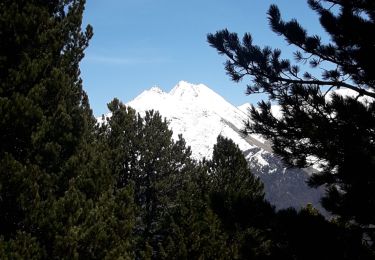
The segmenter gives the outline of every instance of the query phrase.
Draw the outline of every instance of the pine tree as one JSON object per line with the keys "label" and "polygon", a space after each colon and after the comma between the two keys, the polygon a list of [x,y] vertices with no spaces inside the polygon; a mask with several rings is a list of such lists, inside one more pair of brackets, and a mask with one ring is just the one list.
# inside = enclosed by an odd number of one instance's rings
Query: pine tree
{"label": "pine tree", "polygon": [[239,148],[233,141],[222,136],[218,136],[217,142],[214,146],[212,161],[208,161],[209,175],[211,180],[210,199],[210,204],[213,210],[219,217],[228,236],[227,247],[231,252],[231,257],[235,258],[239,257],[244,259],[251,258],[261,258],[269,253],[269,239],[266,231],[269,220],[273,217],[274,211],[272,207],[264,198],[264,194],[263,185],[259,179],[251,173],[249,166],[242,152]]}
{"label": "pine tree", "polygon": [[111,160],[112,170],[117,179],[117,187],[124,187],[131,184],[134,188],[134,198],[137,210],[134,234],[138,242],[135,249],[137,257],[144,257],[151,254],[152,258],[161,254],[160,247],[163,241],[165,232],[161,227],[162,220],[167,211],[174,206],[176,196],[184,181],[185,175],[189,170],[193,162],[190,158],[191,153],[181,136],[175,142],[172,138],[172,131],[168,129],[168,125],[158,112],[147,111],[143,118],[131,108],[127,107],[115,98],[108,106],[112,114],[110,118],[106,118],[105,131],[111,152]]}
{"label": "pine tree", "polygon": [[240,196],[263,200],[264,196],[263,185],[258,178],[251,173],[247,161],[239,147],[231,140],[220,135],[217,139],[217,143],[213,146],[213,155],[212,159],[209,163],[210,169],[209,173],[213,182],[212,187],[213,191],[217,190],[221,192],[225,192],[227,194],[238,194]]}
{"label": "pine tree", "polygon": [[211,181],[205,160],[197,165],[191,170],[185,174],[185,180],[174,201],[175,206],[169,209],[162,221],[162,226],[166,233],[166,238],[162,244],[163,253],[162,258],[165,259],[231,259],[231,255],[226,245],[227,237],[219,218],[213,211],[210,206],[210,193]]}
{"label": "pine tree", "polygon": [[272,231],[271,235],[273,243],[271,254],[275,259],[364,259],[371,259],[374,257],[369,250],[362,245],[361,233],[359,229],[353,226],[349,226],[329,221],[319,214],[317,210],[312,208],[310,204],[298,211],[291,208],[278,211],[269,226]]}
{"label": "pine tree", "polygon": [[[324,43],[318,35],[311,35],[294,19],[288,22],[282,21],[278,6],[272,5],[269,10],[268,15],[272,30],[278,34],[284,36],[287,42],[298,49],[295,53],[296,62],[311,64],[311,68],[302,73],[301,67],[286,59],[282,59],[280,50],[267,47],[262,48],[253,44],[251,34],[245,34],[241,42],[236,34],[224,30],[207,36],[209,43],[228,59],[226,63],[226,70],[233,80],[237,82],[248,76],[253,83],[248,85],[246,93],[250,94],[262,92],[268,94],[270,100],[281,105],[282,118],[277,118],[272,115],[270,102],[259,102],[259,110],[253,106],[250,112],[251,120],[246,124],[244,132],[261,134],[272,142],[274,151],[282,157],[291,166],[306,167],[318,162],[323,170],[310,177],[310,185],[315,187],[325,185],[326,194],[322,201],[323,206],[332,213],[341,217],[344,221],[357,223],[374,242],[375,206],[375,147],[374,142],[375,112],[374,108],[375,72],[372,65],[375,49],[375,2],[370,0],[353,1],[355,0],[324,1],[308,0],[310,7],[319,15],[321,25],[331,38],[329,43]],[[356,94],[352,97],[333,94],[328,98],[333,89],[348,89]]]}
{"label": "pine tree", "polygon": [[63,0],[50,1],[34,0],[29,1],[17,0],[0,2],[0,109],[1,113],[0,130],[0,258],[46,259],[55,258],[103,258],[107,256],[132,258],[129,254],[126,237],[132,229],[132,199],[132,189],[115,190],[113,185],[114,181],[106,161],[107,150],[100,151],[104,146],[101,139],[96,135],[95,121],[90,108],[87,95],[82,89],[79,65],[92,34],[92,28],[81,29],[85,1],[75,0]]}
{"label": "pine tree", "polygon": [[[4,243],[17,243],[18,237],[39,246],[40,255],[53,252],[54,236],[45,230],[49,212],[56,199],[62,196],[69,188],[69,180],[77,173],[68,171],[69,161],[75,154],[84,137],[88,127],[84,102],[85,95],[82,89],[78,64],[92,34],[91,26],[85,32],[81,32],[81,20],[85,1],[34,1],[2,1],[0,7],[0,31],[2,39],[0,45],[0,110],[2,114],[0,124],[0,202],[0,230]],[[48,229],[60,229],[55,226]]]}

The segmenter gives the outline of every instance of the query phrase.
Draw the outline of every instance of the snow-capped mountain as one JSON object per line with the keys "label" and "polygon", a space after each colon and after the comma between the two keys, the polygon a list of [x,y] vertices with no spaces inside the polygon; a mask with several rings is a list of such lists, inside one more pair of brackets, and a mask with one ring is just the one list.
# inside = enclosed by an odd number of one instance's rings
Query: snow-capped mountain
{"label": "snow-capped mountain", "polygon": [[213,147],[219,134],[233,140],[244,153],[254,174],[260,177],[265,186],[266,198],[278,208],[293,207],[300,207],[310,203],[319,208],[319,199],[321,195],[321,191],[310,189],[305,182],[308,176],[305,171],[298,169],[287,169],[279,158],[273,154],[270,145],[261,137],[256,135],[244,136],[240,133],[244,120],[247,120],[247,111],[250,104],[245,104],[238,108],[229,103],[225,99],[203,84],[195,85],[181,80],[168,94],[156,86],[145,91],[127,104],[142,114],[146,111],[151,109],[159,111],[162,116],[166,117],[174,134],[174,139],[181,133],[189,146],[191,146],[193,158],[199,159],[212,157]]}
{"label": "snow-capped mountain", "polygon": [[[193,157],[197,159],[208,158],[212,157],[213,146],[216,142],[216,138],[220,134],[231,139],[238,144],[241,150],[246,151],[255,145],[246,140],[238,133],[242,126],[247,115],[226,101],[219,95],[203,84],[195,85],[181,81],[168,93],[163,92],[160,88],[154,87],[142,93],[128,104],[142,114],[146,111],[152,109],[159,111],[162,116],[166,117],[174,134],[175,139],[181,132],[185,139],[192,149]],[[257,141],[254,136],[255,142]]]}

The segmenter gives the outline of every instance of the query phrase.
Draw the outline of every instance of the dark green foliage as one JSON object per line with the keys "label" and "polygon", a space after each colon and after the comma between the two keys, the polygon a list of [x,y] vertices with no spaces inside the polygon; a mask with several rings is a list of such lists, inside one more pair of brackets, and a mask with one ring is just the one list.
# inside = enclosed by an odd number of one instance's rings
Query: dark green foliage
{"label": "dark green foliage", "polygon": [[198,166],[185,177],[187,177],[182,189],[179,191],[175,200],[175,207],[171,208],[163,220],[162,224],[166,231],[167,235],[165,240],[162,245],[164,253],[163,258],[168,259],[230,259],[230,253],[226,246],[226,242],[227,236],[224,231],[220,219],[212,210],[209,204],[209,192],[211,185],[210,177],[207,174],[208,169],[204,162]]}
{"label": "dark green foliage", "polygon": [[262,227],[267,222],[266,215],[271,215],[273,211],[272,207],[265,201],[264,196],[263,185],[258,178],[251,173],[247,162],[244,156],[239,148],[232,140],[219,136],[214,147],[213,156],[212,160],[208,162],[209,168],[209,175],[211,180],[210,195],[211,206],[214,210],[221,218],[225,227],[229,229],[243,228],[249,225]]}
{"label": "dark green foliage", "polygon": [[280,210],[275,216],[274,220],[271,224],[272,234],[272,239],[275,243],[271,254],[279,259],[372,259],[372,255],[367,249],[363,247],[362,242],[361,233],[359,229],[352,226],[346,226],[333,221],[329,222],[313,208],[309,205],[298,212],[293,209]]}
{"label": "dark green foliage", "polygon": [[219,191],[230,195],[237,194],[242,197],[246,197],[263,200],[264,196],[263,186],[257,177],[251,174],[248,164],[242,152],[233,141],[222,136],[218,136],[217,142],[214,146],[212,159],[208,164],[210,168],[209,171],[210,178],[212,178],[212,192]]}
{"label": "dark green foliage", "polygon": [[[56,233],[63,232],[59,226],[64,223],[46,224],[58,200],[63,197],[70,185],[70,179],[77,175],[77,171],[70,171],[69,166],[83,141],[89,126],[84,104],[85,95],[82,89],[79,73],[78,63],[83,56],[83,52],[92,34],[90,26],[85,32],[81,32],[81,18],[85,1],[55,1],[47,4],[43,1],[2,1],[0,7],[0,30],[1,34],[0,53],[0,109],[1,113],[0,128],[0,213],[0,232],[4,237],[4,243],[29,237],[31,241],[40,241],[32,244],[42,246],[41,252],[53,253]],[[45,225],[49,225],[47,233]]]}
{"label": "dark green foliage", "polygon": [[274,210],[269,203],[265,201],[264,196],[263,186],[259,179],[251,173],[247,162],[242,152],[232,140],[219,136],[213,152],[213,158],[208,163],[211,182],[210,193],[210,204],[212,209],[218,216],[227,235],[227,247],[231,254],[231,258],[260,258],[268,254],[271,241],[267,238],[268,234],[266,230],[274,213]]}
{"label": "dark green foliage", "polygon": [[214,148],[212,160],[205,160],[189,172],[175,202],[175,206],[169,210],[167,216],[163,222],[168,235],[163,243],[164,258],[183,259],[245,259],[249,258],[260,259],[268,255],[272,241],[270,241],[267,229],[270,221],[274,215],[274,210],[264,199],[263,187],[259,180],[252,175],[243,154],[231,140],[219,136],[218,141]]}
{"label": "dark green foliage", "polygon": [[[309,6],[319,14],[321,24],[331,37],[331,41],[326,44],[316,35],[309,36],[306,30],[295,20],[284,22],[277,7],[273,4],[268,11],[270,24],[273,31],[285,37],[287,42],[297,47],[295,57],[297,62],[308,63],[313,67],[302,74],[300,66],[293,65],[290,60],[281,58],[281,51],[267,47],[261,48],[253,44],[251,34],[246,34],[241,42],[236,34],[224,30],[207,36],[209,43],[228,58],[225,68],[233,80],[238,82],[248,75],[253,83],[247,87],[247,94],[262,92],[268,94],[270,100],[281,104],[282,118],[275,118],[271,113],[271,106],[269,102],[259,102],[260,111],[254,107],[250,111],[252,121],[247,123],[244,132],[249,133],[260,133],[272,142],[274,151],[281,156],[291,166],[306,167],[312,164],[311,159],[322,166],[323,170],[313,175],[309,183],[313,186],[324,186],[327,192],[321,203],[328,210],[348,222],[355,221],[373,240],[374,234],[372,227],[375,223],[375,135],[373,130],[375,126],[374,93],[375,70],[372,65],[375,54],[375,2],[370,0],[356,1],[345,0],[335,1],[322,1],[308,0]],[[326,93],[335,88],[347,88],[355,93],[354,97],[344,97],[334,94],[329,99]],[[317,72],[321,67],[321,75]],[[364,96],[367,101],[360,100]]]}
{"label": "dark green foliage", "polygon": [[128,188],[114,190],[114,180],[110,173],[103,144],[95,135],[94,121],[80,77],[79,64],[93,31],[89,25],[83,32],[81,24],[85,1],[74,0],[62,1],[46,1],[36,0],[28,1],[16,0],[14,1],[1,1],[0,6],[0,144],[0,258],[46,259],[57,258],[103,258],[107,256],[127,256],[128,242],[127,237],[132,229],[132,191]]}
{"label": "dark green foliage", "polygon": [[190,157],[191,153],[181,136],[177,141],[172,141],[172,131],[168,129],[168,125],[157,112],[148,111],[143,118],[132,109],[123,105],[116,98],[108,106],[112,114],[111,118],[106,118],[107,124],[103,125],[109,147],[111,151],[110,164],[117,179],[117,188],[133,184],[135,193],[134,197],[137,208],[137,221],[134,232],[139,243],[136,250],[137,254],[150,252],[153,257],[160,254],[159,244],[164,240],[164,232],[160,225],[162,218],[170,208],[175,206],[177,193],[181,188],[193,163]]}
{"label": "dark green foliage", "polygon": [[0,236],[0,258],[3,259],[41,259],[45,257],[44,252],[41,251],[41,245],[37,242],[36,238],[31,236],[31,235],[24,232],[18,232],[11,240],[6,241]]}

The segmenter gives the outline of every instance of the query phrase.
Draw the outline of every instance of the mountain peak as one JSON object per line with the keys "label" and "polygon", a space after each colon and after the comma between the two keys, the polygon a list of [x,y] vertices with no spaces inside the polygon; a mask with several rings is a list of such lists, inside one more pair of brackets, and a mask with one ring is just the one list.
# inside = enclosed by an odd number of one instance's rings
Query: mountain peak
{"label": "mountain peak", "polygon": [[165,93],[161,88],[157,86],[152,86],[154,87],[151,87],[149,91],[151,92],[155,92],[156,93],[161,94]]}
{"label": "mountain peak", "polygon": [[192,147],[193,156],[198,159],[211,157],[213,147],[219,134],[226,135],[232,139],[244,150],[251,148],[253,144],[250,144],[239,135],[237,130],[242,128],[246,115],[239,110],[214,91],[204,84],[194,84],[184,81],[179,81],[169,93],[163,92],[157,88],[153,88],[144,92],[127,104],[142,114],[145,111],[152,109],[157,110],[170,121],[170,126],[174,131],[176,138],[179,134],[183,133],[187,141]]}
{"label": "mountain peak", "polygon": [[192,98],[196,98],[202,95],[202,93],[206,92],[210,89],[208,87],[202,84],[193,84],[186,81],[181,81],[168,93],[171,95],[175,97],[184,97],[184,98],[188,97]]}
{"label": "mountain peak", "polygon": [[195,88],[197,85],[198,84],[194,84],[187,81],[182,80],[178,82],[177,85],[176,84],[174,88]]}

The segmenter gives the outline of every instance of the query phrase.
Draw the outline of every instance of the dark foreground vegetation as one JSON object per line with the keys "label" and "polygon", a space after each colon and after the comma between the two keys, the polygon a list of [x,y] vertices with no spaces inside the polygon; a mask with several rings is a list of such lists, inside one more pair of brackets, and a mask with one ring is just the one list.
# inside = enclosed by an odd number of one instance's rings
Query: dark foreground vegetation
{"label": "dark foreground vegetation", "polygon": [[[274,150],[292,166],[305,167],[309,155],[323,162],[324,170],[311,178],[311,186],[325,185],[327,192],[322,205],[335,216],[328,221],[309,205],[299,211],[292,209],[277,211],[264,198],[263,185],[251,173],[242,152],[232,141],[219,136],[211,160],[192,161],[190,151],[182,137],[174,141],[167,124],[157,112],[149,111],[143,118],[115,98],[108,106],[112,116],[99,125],[94,118],[80,78],[79,63],[92,35],[92,28],[80,29],[85,1],[75,0],[0,0],[0,259],[279,259],[374,259],[375,161],[374,102],[363,103],[359,97],[373,97],[375,73],[371,65],[374,57],[375,5],[374,1],[323,1],[334,4],[334,14],[319,1],[309,1],[312,8],[320,15],[322,25],[332,37],[332,43],[324,44],[315,36],[308,36],[296,21],[283,22],[275,5],[270,8],[269,17],[272,29],[302,50],[296,57],[301,61],[307,60],[316,68],[326,61],[338,66],[324,71],[322,77],[306,73],[300,76],[299,69],[287,60],[280,60],[280,51],[253,46],[250,35],[245,35],[241,43],[236,35],[225,30],[208,36],[209,42],[229,59],[226,68],[235,81],[250,76],[254,83],[247,88],[249,93],[264,91],[283,106],[284,117],[280,120],[271,116],[268,103],[261,103],[261,110],[252,109],[251,116],[254,121],[244,130],[263,134],[272,141]],[[345,98],[335,95],[329,100],[324,98],[325,88],[352,88],[359,96]]]}

